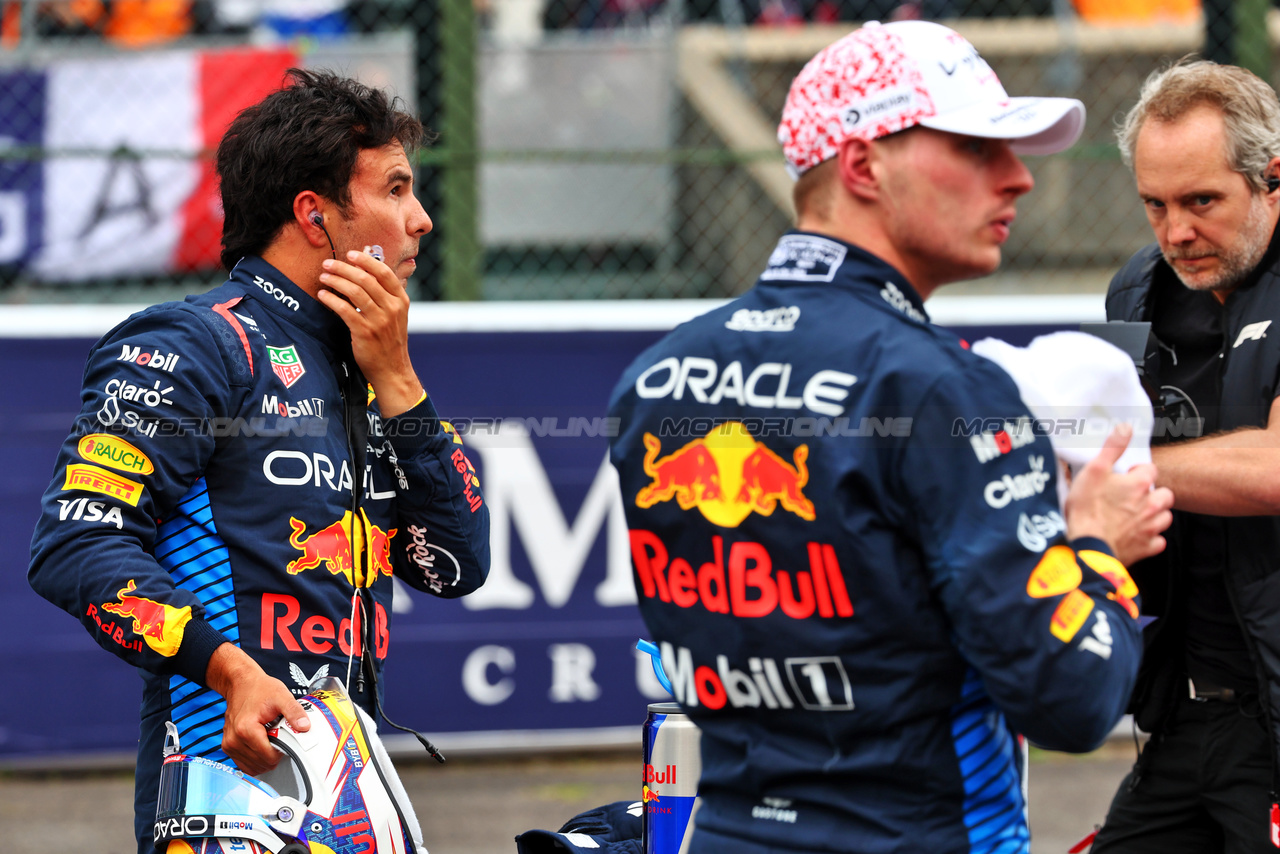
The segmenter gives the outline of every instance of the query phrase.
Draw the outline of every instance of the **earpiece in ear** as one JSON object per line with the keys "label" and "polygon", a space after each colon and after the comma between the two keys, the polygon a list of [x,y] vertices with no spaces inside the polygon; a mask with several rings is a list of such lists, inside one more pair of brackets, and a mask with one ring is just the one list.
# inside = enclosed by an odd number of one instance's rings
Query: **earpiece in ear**
{"label": "earpiece in ear", "polygon": [[1266,178],[1266,185],[1269,192],[1274,192],[1278,189],[1280,189],[1280,177],[1273,175]]}
{"label": "earpiece in ear", "polygon": [[336,251],[332,239],[324,225],[324,219],[322,214],[317,211],[313,211],[309,217],[311,223],[321,228],[330,246],[331,251],[331,255],[336,261]]}

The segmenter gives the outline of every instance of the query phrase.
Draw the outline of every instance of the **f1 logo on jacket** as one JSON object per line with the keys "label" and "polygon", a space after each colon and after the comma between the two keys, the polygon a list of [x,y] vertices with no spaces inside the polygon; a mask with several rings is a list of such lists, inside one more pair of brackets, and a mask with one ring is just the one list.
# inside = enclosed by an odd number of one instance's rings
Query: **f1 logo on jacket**
{"label": "f1 logo on jacket", "polygon": [[1242,328],[1233,346],[1233,349],[1240,347],[1243,342],[1251,340],[1256,341],[1266,337],[1265,333],[1272,321],[1270,320],[1266,320],[1248,324]]}

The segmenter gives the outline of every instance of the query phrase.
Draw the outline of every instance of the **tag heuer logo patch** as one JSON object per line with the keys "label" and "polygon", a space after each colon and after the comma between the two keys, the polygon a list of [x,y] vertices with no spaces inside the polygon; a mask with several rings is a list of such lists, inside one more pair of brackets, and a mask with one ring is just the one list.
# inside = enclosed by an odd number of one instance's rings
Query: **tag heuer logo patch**
{"label": "tag heuer logo patch", "polygon": [[305,373],[305,369],[297,353],[295,344],[287,347],[267,347],[273,371],[281,380],[287,389],[296,383]]}

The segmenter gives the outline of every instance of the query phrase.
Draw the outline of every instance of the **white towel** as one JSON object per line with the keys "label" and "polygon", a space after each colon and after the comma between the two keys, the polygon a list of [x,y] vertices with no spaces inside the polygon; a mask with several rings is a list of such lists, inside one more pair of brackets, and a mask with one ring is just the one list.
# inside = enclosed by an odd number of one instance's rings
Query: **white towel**
{"label": "white towel", "polygon": [[[972,344],[972,351],[997,363],[1012,377],[1034,419],[1032,427],[1037,434],[1049,436],[1058,460],[1060,474],[1077,472],[1098,454],[1108,435],[1120,422],[1133,424],[1133,436],[1127,448],[1114,467],[1117,472],[1125,472],[1135,465],[1151,462],[1150,439],[1154,421],[1153,409],[1129,356],[1115,346],[1095,336],[1079,332],[1060,332],[1036,338],[1026,347],[1017,347],[990,337]],[[1059,505],[1064,505],[1069,479],[1061,476],[1058,481]]]}

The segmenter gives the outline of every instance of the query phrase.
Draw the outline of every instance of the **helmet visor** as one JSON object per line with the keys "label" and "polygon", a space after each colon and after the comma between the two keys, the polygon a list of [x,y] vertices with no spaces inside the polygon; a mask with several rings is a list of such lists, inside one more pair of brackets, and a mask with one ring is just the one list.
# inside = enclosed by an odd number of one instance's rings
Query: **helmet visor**
{"label": "helmet visor", "polygon": [[190,815],[226,815],[259,816],[274,812],[273,803],[279,796],[270,786],[248,777],[224,765],[197,757],[178,755],[166,759],[161,770],[157,814],[157,819]]}

